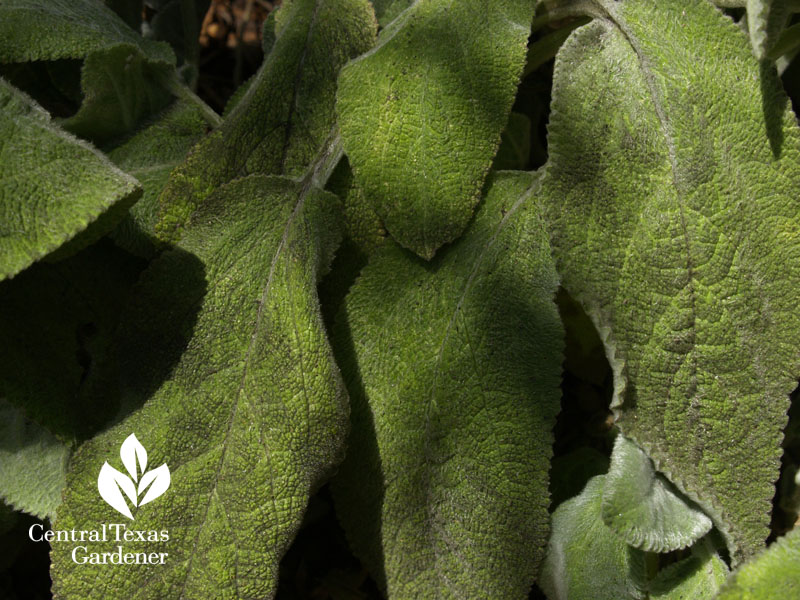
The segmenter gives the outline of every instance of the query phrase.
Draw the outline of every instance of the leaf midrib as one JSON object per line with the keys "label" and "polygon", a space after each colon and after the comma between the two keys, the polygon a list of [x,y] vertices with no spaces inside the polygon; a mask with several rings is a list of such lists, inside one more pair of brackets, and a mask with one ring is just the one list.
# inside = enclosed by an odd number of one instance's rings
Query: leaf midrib
{"label": "leaf midrib", "polygon": [[[259,305],[250,340],[244,358],[240,383],[235,393],[224,439],[221,444],[222,453],[215,471],[214,480],[200,525],[193,541],[186,572],[180,592],[179,598],[184,598],[184,593],[194,565],[193,560],[197,552],[197,545],[201,534],[207,522],[208,513],[215,494],[219,499],[217,491],[220,474],[225,461],[230,437],[244,387],[253,350],[259,332],[265,304],[270,292],[277,263],[289,237],[292,225],[304,204],[309,188],[305,186],[299,195],[298,200],[284,228],[283,234],[273,256],[267,281],[259,300]],[[224,504],[220,498],[220,504],[224,511]],[[238,563],[238,552],[235,557]],[[238,578],[235,583],[238,589]],[[262,238],[268,236],[268,231]]]}

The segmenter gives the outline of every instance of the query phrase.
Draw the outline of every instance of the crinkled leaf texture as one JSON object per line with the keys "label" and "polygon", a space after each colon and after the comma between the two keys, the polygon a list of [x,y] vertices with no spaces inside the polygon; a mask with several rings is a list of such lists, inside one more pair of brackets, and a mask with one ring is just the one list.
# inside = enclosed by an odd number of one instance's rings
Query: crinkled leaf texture
{"label": "crinkled leaf texture", "polygon": [[174,171],[161,197],[162,209],[159,235],[166,239],[173,239],[192,212],[216,186],[246,174],[267,174],[299,176],[335,136],[335,115],[334,110],[336,79],[340,68],[353,57],[366,51],[374,42],[375,25],[371,7],[367,0],[291,0],[280,7],[280,26],[275,44],[254,80],[220,128],[199,143],[184,163]]}
{"label": "crinkled leaf texture", "polygon": [[775,542],[761,554],[742,566],[732,576],[717,598],[721,600],[781,600],[800,597],[800,529],[796,528]]}
{"label": "crinkled leaf texture", "polygon": [[4,0],[0,6],[0,62],[17,62],[71,58],[83,58],[93,51],[125,43],[137,46],[144,55],[155,61],[174,62],[174,57],[168,45],[143,38],[99,0]]}
{"label": "crinkled leaf texture", "polygon": [[760,70],[743,32],[709,3],[697,0],[678,3],[637,0],[610,2],[595,3],[607,15],[574,32],[559,52],[556,64],[549,134],[550,157],[542,184],[559,272],[569,293],[582,302],[603,337],[615,377],[614,407],[622,432],[643,448],[659,470],[701,506],[725,535],[735,563],[764,547],[790,393],[797,383],[800,321],[794,294],[800,285],[800,201],[800,137],[795,118],[773,70]]}
{"label": "crinkled leaf texture", "polygon": [[48,518],[52,519],[61,500],[64,486],[67,463],[71,449],[69,445],[58,439],[43,427],[28,419],[21,410],[0,397],[0,485],[0,498],[15,508],[43,519]]}
{"label": "crinkled leaf texture", "polygon": [[470,221],[509,114],[524,63],[535,3],[530,0],[495,0],[488,3],[476,0],[428,0],[416,2],[382,31],[376,47],[343,69],[339,81],[337,104],[344,147],[357,178],[394,240],[429,260],[441,245],[457,238]]}
{"label": "crinkled leaf texture", "polygon": [[786,24],[789,16],[786,0],[746,0],[747,18],[748,30],[754,54],[759,59],[764,59],[775,43],[781,31]]}
{"label": "crinkled leaf texture", "polygon": [[605,480],[602,507],[603,522],[631,546],[650,552],[670,552],[690,546],[711,530],[712,522],[702,511],[688,504],[661,475],[655,472],[651,461],[641,449],[622,435],[618,435],[612,454],[610,467]]}
{"label": "crinkled leaf texture", "polygon": [[[63,131],[51,122],[48,114],[27,96],[0,79],[0,137],[2,141],[3,174],[0,178],[0,280],[11,277],[75,237],[113,207],[119,215],[141,196],[141,189],[136,180],[121,171],[97,150]],[[102,223],[103,233],[117,224],[113,221]]]}
{"label": "crinkled leaf texture", "polygon": [[126,142],[109,152],[109,158],[128,173],[137,178],[143,188],[143,197],[131,209],[129,214],[120,224],[113,234],[114,241],[121,247],[137,255],[149,258],[154,255],[157,247],[155,230],[159,212],[159,197],[167,182],[171,171],[184,160],[190,149],[205,135],[207,126],[200,112],[194,105],[178,100],[151,123]]}
{"label": "crinkled leaf texture", "polygon": [[548,535],[548,471],[553,427],[558,408],[563,332],[554,302],[557,280],[546,235],[531,188],[535,176],[528,173],[498,174],[466,235],[428,264],[393,242],[375,253],[345,300],[336,328],[353,401],[353,427],[347,457],[333,485],[339,517],[354,547],[392,598],[526,598]]}
{"label": "crinkled leaf texture", "polygon": [[596,476],[590,480],[580,495],[565,502],[557,508],[552,517],[552,530],[546,556],[537,582],[550,600],[644,600],[646,584],[644,552],[628,546],[625,542],[603,523],[601,512],[604,476]]}
{"label": "crinkled leaf texture", "polygon": [[[160,498],[132,510],[136,529],[169,530],[169,542],[128,543],[126,551],[169,552],[166,565],[75,565],[67,545],[54,545],[52,573],[56,598],[93,598],[121,597],[143,599],[269,598],[276,589],[279,561],[299,527],[309,497],[342,455],[348,423],[347,397],[325,335],[316,295],[317,278],[328,263],[340,236],[338,200],[331,194],[281,177],[249,176],[222,187],[197,211],[179,246],[160,255],[144,274],[138,292],[146,300],[136,305],[130,326],[147,341],[149,329],[171,320],[186,333],[185,350],[167,376],[150,382],[155,389],[150,400],[119,425],[81,446],[71,462],[65,497],[54,526],[60,529],[91,529],[120,518],[112,508],[97,499],[97,476],[104,461],[115,458],[123,441],[133,432],[147,449],[149,465],[168,465],[172,485]],[[161,360],[149,345],[138,346],[140,363]],[[204,274],[200,282],[187,286],[186,272],[193,269]],[[113,551],[115,542],[93,544],[93,551]],[[183,305],[158,304],[179,295]],[[140,373],[160,373],[157,366]]]}
{"label": "crinkled leaf texture", "polygon": [[718,554],[710,548],[710,543],[706,540],[692,547],[692,555],[661,570],[649,584],[650,600],[712,600],[725,582],[729,574],[728,567]]}
{"label": "crinkled leaf texture", "polygon": [[164,107],[169,102],[170,94],[159,81],[174,71],[175,56],[167,44],[142,37],[99,0],[4,0],[0,6],[0,63],[76,58],[85,59],[82,69],[81,86],[84,98],[78,113],[63,122],[64,129],[100,144],[131,130],[138,121]]}
{"label": "crinkled leaf texture", "polygon": [[552,533],[538,581],[550,600],[711,600],[727,577],[728,569],[706,537],[692,548],[690,556],[653,574],[658,562],[656,556],[633,547],[602,522],[604,488],[609,482],[608,475],[591,478],[582,493],[558,506],[552,517]]}

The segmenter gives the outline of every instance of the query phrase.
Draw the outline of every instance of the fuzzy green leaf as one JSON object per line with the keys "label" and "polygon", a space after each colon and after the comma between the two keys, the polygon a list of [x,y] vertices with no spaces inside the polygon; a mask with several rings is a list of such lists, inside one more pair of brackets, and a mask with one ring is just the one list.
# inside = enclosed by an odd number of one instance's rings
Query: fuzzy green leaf
{"label": "fuzzy green leaf", "polygon": [[661,475],[655,472],[651,461],[641,449],[622,435],[618,435],[612,455],[610,467],[605,480],[602,507],[603,522],[629,544],[639,549],[651,552],[670,552],[689,546],[709,532],[712,526],[711,520],[698,509],[687,504]]}
{"label": "fuzzy green leaf", "polygon": [[381,26],[385,27],[401,14],[405,10],[414,3],[414,0],[371,0],[373,5],[376,17]]}
{"label": "fuzzy green leaf", "polygon": [[553,299],[557,281],[538,208],[530,192],[532,174],[499,174],[465,236],[428,264],[392,242],[375,253],[348,296],[339,322],[338,341],[353,348],[342,348],[353,405],[353,430],[347,457],[336,480],[334,490],[339,516],[357,551],[392,598],[526,598],[547,538],[548,466],[558,402],[563,333]]}
{"label": "fuzzy green leaf", "polygon": [[441,245],[458,237],[470,221],[509,114],[524,63],[535,3],[529,0],[498,0],[488,3],[476,0],[433,0],[415,3],[381,33],[376,48],[341,70],[337,103],[344,147],[358,181],[395,240],[428,260]]}
{"label": "fuzzy green leaf", "polygon": [[657,575],[649,584],[650,600],[712,600],[728,577],[729,571],[726,565],[716,552],[711,551],[707,540],[692,548],[691,556],[667,567],[661,571]]}
{"label": "fuzzy green leaf", "polygon": [[734,573],[716,600],[781,600],[800,597],[800,529],[796,528],[775,542],[764,552],[747,563]]}
{"label": "fuzzy green leaf", "polygon": [[43,519],[53,517],[57,508],[60,503],[65,482],[66,464],[71,450],[69,446],[54,436],[41,426],[27,419],[22,411],[0,397],[0,466],[0,498],[15,508]]}
{"label": "fuzzy green leaf", "polygon": [[138,47],[132,44],[121,43],[110,47],[94,51],[87,56],[82,67],[81,86],[84,96],[83,101],[77,113],[62,122],[63,127],[74,134],[98,143],[103,143],[134,129],[140,121],[149,115],[156,113],[168,104],[172,96],[162,82],[175,70],[172,63],[164,61],[153,61],[141,53]]}
{"label": "fuzzy green leaf", "polygon": [[29,98],[0,78],[0,137],[3,141],[0,151],[4,172],[0,180],[0,280],[11,277],[85,231],[94,222],[107,232],[116,222],[97,221],[99,217],[114,207],[116,213],[127,208],[138,199],[141,190],[136,180],[119,170],[98,151],[61,130],[52,123],[47,113]]}
{"label": "fuzzy green leaf", "polygon": [[789,14],[785,0],[747,0],[747,21],[751,44],[756,58],[764,59],[773,47],[781,31],[786,24]]}
{"label": "fuzzy green leaf", "polygon": [[800,327],[794,292],[800,287],[800,227],[797,194],[800,184],[800,130],[773,70],[760,69],[741,30],[709,3],[697,0],[678,3],[637,0],[621,2],[598,2],[608,15],[574,32],[557,57],[549,135],[550,159],[542,185],[558,266],[568,292],[582,303],[603,336],[615,376],[614,407],[621,430],[641,447],[663,473],[706,512],[725,535],[735,563],[764,546],[789,399],[800,371],[797,349]]}
{"label": "fuzzy green leaf", "polygon": [[149,60],[174,64],[174,57],[168,45],[143,38],[110,9],[98,0],[4,0],[0,6],[0,62],[19,62],[57,59],[62,58],[83,58],[93,51],[112,47],[119,44],[130,44],[137,47]]}
{"label": "fuzzy green leaf", "polygon": [[156,248],[155,228],[159,212],[159,197],[168,180],[171,171],[184,160],[190,149],[205,135],[207,126],[200,111],[194,105],[181,101],[177,101],[149,125],[123,144],[110,152],[109,156],[119,167],[138,179],[144,190],[141,200],[132,207],[130,213],[113,234],[115,242],[123,248],[135,254],[148,258],[154,255]]}
{"label": "fuzzy green leaf", "polygon": [[97,143],[103,143],[130,130],[142,118],[163,108],[169,101],[170,93],[160,82],[174,70],[175,57],[167,44],[143,38],[99,0],[9,0],[0,4],[0,62],[14,62],[78,58],[85,59],[82,69],[81,84],[84,99],[79,111],[63,123],[64,129]]}
{"label": "fuzzy green leaf", "polygon": [[293,0],[283,3],[275,44],[245,95],[236,105],[221,127],[199,143],[185,163],[175,170],[162,195],[162,218],[158,234],[167,239],[175,239],[193,210],[219,185],[240,176],[255,173],[294,176],[302,175],[316,156],[335,134],[334,110],[336,79],[339,69],[351,58],[367,50],[374,42],[375,26],[371,8],[367,0]]}
{"label": "fuzzy green leaf", "polygon": [[[279,561],[298,529],[309,497],[343,454],[348,412],[346,394],[328,345],[316,296],[316,279],[329,262],[340,236],[338,202],[333,195],[284,178],[253,175],[223,186],[197,211],[179,246],[162,254],[143,275],[129,326],[143,343],[138,347],[141,379],[134,383],[156,389],[146,404],[119,425],[80,447],[71,462],[65,496],[54,526],[59,529],[92,529],[104,522],[119,522],[121,516],[97,497],[97,479],[102,464],[116,456],[123,441],[133,432],[146,448],[150,465],[168,464],[172,485],[159,499],[134,509],[135,529],[168,530],[169,542],[128,543],[126,551],[169,552],[166,565],[75,565],[68,545],[54,544],[52,574],[57,598],[108,598],[112,581],[114,596],[146,599],[269,598],[275,593]],[[184,337],[168,340],[186,348],[175,366],[165,371],[160,363],[159,346],[145,343],[162,334],[165,322]],[[92,551],[114,551],[117,542],[92,544]],[[173,298],[183,304],[164,303]]]}
{"label": "fuzzy green leaf", "polygon": [[552,532],[544,561],[537,582],[550,600],[645,600],[646,576],[645,553],[629,546],[602,522],[601,507],[605,476],[598,476],[591,479],[579,496],[569,500],[558,507],[552,517]]}

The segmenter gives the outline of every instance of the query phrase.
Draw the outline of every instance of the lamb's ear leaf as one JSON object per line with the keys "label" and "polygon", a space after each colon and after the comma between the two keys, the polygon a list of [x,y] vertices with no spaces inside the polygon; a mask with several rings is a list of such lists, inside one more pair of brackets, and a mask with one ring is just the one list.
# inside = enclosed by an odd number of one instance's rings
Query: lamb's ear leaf
{"label": "lamb's ear leaf", "polygon": [[156,0],[148,2],[156,11],[150,23],[151,30],[154,38],[169,43],[176,55],[180,63],[196,64],[199,50],[199,40],[202,23],[210,4],[210,0],[194,0],[188,3],[182,0]]}
{"label": "lamb's ear leaf", "polygon": [[170,93],[161,81],[174,71],[175,57],[168,44],[144,38],[126,24],[111,8],[96,0],[10,0],[0,4],[0,62],[48,61],[66,58],[84,59],[81,78],[81,87],[84,99],[79,112],[62,123],[65,129],[98,144],[130,131],[142,118],[163,108],[169,101]]}
{"label": "lamb's ear leaf", "polygon": [[0,397],[0,439],[4,440],[0,448],[0,498],[16,509],[29,513],[41,519],[52,519],[61,500],[64,487],[67,461],[71,452],[71,446],[53,435],[47,429],[28,419],[22,411]]}
{"label": "lamb's ear leaf", "polygon": [[552,532],[537,583],[546,594],[549,600],[644,600],[646,596],[646,558],[644,552],[631,547],[603,523],[601,512],[603,488],[605,476],[591,478],[580,495],[561,504],[552,515]]}
{"label": "lamb's ear leaf", "polygon": [[116,244],[132,253],[147,258],[153,258],[158,246],[155,229],[159,212],[159,196],[167,182],[171,171],[184,160],[188,152],[207,133],[207,125],[200,110],[194,105],[178,100],[150,124],[124,143],[109,152],[108,157],[126,172],[137,178],[143,188],[143,197],[131,209],[129,213],[112,234]]}
{"label": "lamb's ear leaf", "polygon": [[703,512],[688,503],[660,474],[656,473],[650,460],[640,448],[622,435],[618,435],[612,454],[610,467],[605,480],[602,507],[603,522],[631,546],[650,552],[670,552],[690,546],[711,530],[712,522]]}
{"label": "lamb's ear leaf", "polygon": [[734,572],[715,600],[775,600],[800,597],[800,529],[796,527],[784,536],[778,539],[764,551]]}
{"label": "lamb's ear leaf", "polygon": [[0,7],[0,62],[17,62],[49,60],[64,58],[84,58],[91,52],[121,44],[130,44],[138,48],[142,55],[153,61],[174,64],[175,58],[168,45],[144,38],[130,27],[108,7],[98,0],[4,0]]}
{"label": "lamb's ear leaf", "polygon": [[429,260],[440,246],[457,238],[465,229],[480,198],[482,187],[507,121],[524,63],[535,3],[528,0],[496,0],[489,4],[476,0],[416,2],[381,32],[375,49],[357,59],[342,70],[337,95],[337,108],[344,146],[355,175],[395,241]]}
{"label": "lamb's ear leaf", "polygon": [[712,600],[726,580],[729,574],[729,570],[726,564],[712,548],[707,539],[692,548],[690,556],[659,571],[655,578],[649,582],[649,599],[654,600]]}
{"label": "lamb's ear leaf", "polygon": [[290,0],[280,8],[279,28],[274,46],[244,95],[236,104],[220,127],[197,145],[183,164],[176,168],[161,196],[161,218],[158,228],[160,237],[169,241],[176,239],[194,209],[218,186],[244,174],[271,174],[295,177],[304,173],[316,156],[336,136],[334,111],[336,80],[340,68],[352,58],[368,50],[374,42],[375,24],[371,6],[367,0]]}
{"label": "lamb's ear leaf", "polygon": [[[542,184],[557,262],[566,290],[584,305],[604,339],[615,378],[614,407],[622,432],[644,449],[657,468],[709,515],[726,538],[734,564],[759,550],[766,539],[790,391],[797,385],[800,363],[796,349],[800,326],[794,291],[800,287],[800,227],[797,194],[800,184],[800,130],[774,71],[760,68],[742,31],[710,3],[699,0],[678,3],[632,0],[621,3],[601,0],[607,16],[576,30],[560,50],[556,63],[549,133],[550,158]],[[709,47],[723,59],[707,70]]]}
{"label": "lamb's ear leaf", "polygon": [[[268,598],[276,591],[279,562],[298,529],[310,496],[342,456],[348,425],[347,397],[325,335],[316,294],[317,275],[328,265],[340,236],[340,207],[334,195],[286,178],[253,175],[233,181],[217,190],[195,214],[179,246],[162,253],[143,274],[138,293],[149,301],[135,304],[129,317],[145,340],[159,332],[147,332],[169,318],[189,336],[179,362],[166,373],[160,365],[151,365],[150,373],[160,373],[163,379],[146,382],[156,388],[149,400],[126,420],[81,446],[70,463],[65,496],[53,527],[91,529],[114,519],[114,510],[97,499],[96,478],[103,461],[117,456],[121,443],[133,432],[147,443],[149,464],[167,464],[172,482],[163,496],[136,508],[136,529],[168,530],[170,540],[130,546],[129,551],[169,552],[169,563],[132,570],[127,565],[75,565],[67,545],[53,546],[53,588],[55,596],[90,598],[106,596],[108,591],[92,582],[113,579],[116,595],[165,598]],[[190,262],[205,275],[191,286],[181,285],[182,307],[160,306],[157,300],[172,296],[180,283],[168,265],[173,261]],[[143,364],[162,360],[149,345],[141,345],[138,358]],[[113,551],[117,542],[97,543],[97,552]]]}
{"label": "lamb's ear leaf", "polygon": [[[142,191],[137,181],[117,168],[104,156],[88,144],[71,136],[52,123],[47,113],[27,96],[0,78],[0,136],[3,140],[4,176],[0,183],[0,280],[10,278],[79,235],[87,242],[117,225],[114,220],[100,219],[104,214],[111,211],[121,219],[121,212],[138,199]],[[77,243],[71,249],[78,250]]]}
{"label": "lamb's ear leaf", "polygon": [[531,187],[535,178],[529,173],[498,174],[467,233],[428,264],[392,241],[375,252],[345,300],[335,333],[353,404],[353,425],[347,458],[333,484],[337,511],[353,546],[392,598],[486,597],[491,598],[526,598],[548,535],[548,472],[554,422],[558,411],[563,332],[554,301],[557,282],[546,234]]}
{"label": "lamb's ear leaf", "polygon": [[171,93],[163,83],[174,72],[174,64],[166,61],[154,61],[142,53],[138,46],[128,43],[122,43],[93,51],[85,58],[81,74],[81,87],[84,97],[77,113],[61,122],[63,127],[74,134],[99,144],[105,143],[132,130],[147,116],[155,114],[169,104]]}
{"label": "lamb's ear leaf", "polygon": [[757,59],[765,59],[779,37],[790,15],[786,0],[746,0],[748,30],[753,51]]}

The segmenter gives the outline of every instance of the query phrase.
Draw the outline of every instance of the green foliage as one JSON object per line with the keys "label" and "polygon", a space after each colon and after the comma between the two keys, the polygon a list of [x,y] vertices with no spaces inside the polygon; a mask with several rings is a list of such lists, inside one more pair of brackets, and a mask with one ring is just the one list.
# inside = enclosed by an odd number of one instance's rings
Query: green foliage
{"label": "green foliage", "polygon": [[[64,597],[107,598],[104,587],[86,588],[87,575],[117,580],[117,597],[137,595],[142,598],[189,597],[266,597],[274,593],[279,561],[299,527],[310,493],[340,458],[347,429],[347,397],[331,355],[319,313],[314,286],[320,272],[326,268],[338,239],[335,196],[283,178],[251,175],[218,189],[193,217],[179,245],[158,257],[143,275],[131,318],[140,343],[132,346],[141,365],[137,387],[153,386],[147,405],[120,424],[82,446],[73,458],[64,498],[54,525],[61,529],[92,529],[97,522],[114,522],[115,510],[97,500],[97,465],[133,431],[150,450],[152,464],[169,463],[174,493],[137,509],[136,528],[171,531],[170,544],[155,545],[172,556],[171,566],[149,565],[132,573],[123,565],[76,565],[65,546],[53,547],[54,593]],[[163,325],[186,340],[187,348],[164,382],[147,380],[161,365],[148,369],[147,361],[161,361],[161,355],[148,353],[150,339],[164,334]],[[110,541],[97,548],[113,552],[116,542]]]}
{"label": "green foliage", "polygon": [[652,463],[645,453],[632,442],[619,434],[612,454],[610,467],[604,481],[602,516],[604,523],[630,546],[651,552],[669,552],[690,546],[711,530],[712,524],[709,518],[699,510],[690,506],[671,489],[669,483],[653,469]]}
{"label": "green foliage", "polygon": [[531,188],[535,180],[528,174],[502,173],[490,185],[485,201],[465,235],[428,265],[393,242],[375,254],[348,295],[340,319],[343,362],[353,405],[353,427],[348,456],[334,484],[341,520],[356,549],[394,598],[526,597],[542,550],[528,541],[547,536],[547,470],[558,399],[562,330],[552,298],[557,284],[543,223]]}
{"label": "green foliage", "polygon": [[400,244],[429,260],[440,246],[459,237],[471,218],[505,125],[522,69],[534,4],[527,0],[502,0],[486,6],[484,2],[434,0],[415,3],[383,30],[374,49],[343,69],[339,82],[337,106],[345,151],[365,192],[390,233]]}
{"label": "green foliage", "polygon": [[231,112],[221,127],[200,142],[185,162],[175,170],[162,194],[162,217],[158,228],[162,239],[173,240],[194,209],[219,185],[248,174],[302,175],[318,153],[336,137],[334,106],[337,72],[349,59],[367,50],[374,39],[374,22],[367,0],[293,0],[284,4],[281,10],[282,17],[274,46],[246,94]]}
{"label": "green foliage", "polygon": [[[263,64],[217,114],[193,92],[200,71],[198,31],[208,0],[1,0],[0,22],[0,537],[16,550],[0,559],[0,569],[11,569],[34,516],[60,532],[93,531],[118,522],[156,537],[50,541],[52,590],[56,598],[228,599],[294,597],[285,584],[290,563],[311,580],[301,597],[526,599],[535,582],[550,600],[792,598],[799,587],[796,481],[800,454],[789,396],[800,376],[800,323],[794,296],[800,285],[800,129],[777,73],[790,73],[797,44],[797,2],[732,0],[676,2],[649,0],[460,0],[285,0],[262,27]],[[317,578],[293,545],[325,518],[351,548],[356,571]],[[73,552],[80,543],[91,553],[166,553],[164,564],[80,563]],[[0,575],[0,596],[16,584]]]}
{"label": "green foliage", "polygon": [[0,79],[0,134],[3,140],[3,177],[0,184],[0,280],[11,277],[85,231],[93,222],[101,225],[103,234],[117,224],[98,221],[99,216],[115,206],[123,211],[139,198],[141,190],[136,180],[113,166],[109,160],[88,144],[69,135],[54,124],[47,113],[27,96]]}
{"label": "green foliage", "polygon": [[718,596],[719,600],[773,600],[795,597],[800,593],[800,530],[793,530],[741,568],[728,582]]}
{"label": "green foliage", "polygon": [[735,563],[758,551],[768,534],[770,504],[779,472],[780,445],[790,393],[797,384],[798,356],[795,347],[800,330],[793,291],[800,283],[796,190],[800,185],[800,130],[773,71],[759,67],[742,32],[710,5],[700,1],[677,4],[636,1],[604,4],[609,16],[577,30],[559,51],[554,78],[552,116],[549,126],[550,159],[542,183],[542,197],[548,199],[555,253],[565,289],[582,302],[604,337],[615,376],[614,406],[621,430],[644,449],[661,472],[702,507],[729,541]]}

